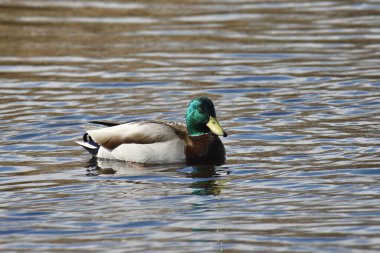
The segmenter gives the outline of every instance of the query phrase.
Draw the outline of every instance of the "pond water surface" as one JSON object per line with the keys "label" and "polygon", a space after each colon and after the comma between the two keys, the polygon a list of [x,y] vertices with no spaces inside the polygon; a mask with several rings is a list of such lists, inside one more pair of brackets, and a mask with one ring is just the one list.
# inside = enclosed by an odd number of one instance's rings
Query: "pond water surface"
{"label": "pond water surface", "polygon": [[[22,1],[0,0],[0,251],[7,252],[323,252],[380,252],[380,137],[379,132],[380,110],[380,5],[378,1],[226,1],[58,1],[50,0]],[[219,167],[163,166],[144,167],[123,162],[91,161],[89,154],[75,144],[90,120],[127,121],[141,119],[155,119],[183,121],[186,108],[192,97],[206,95],[214,100],[220,124],[231,134],[223,139],[227,152],[227,163]]]}

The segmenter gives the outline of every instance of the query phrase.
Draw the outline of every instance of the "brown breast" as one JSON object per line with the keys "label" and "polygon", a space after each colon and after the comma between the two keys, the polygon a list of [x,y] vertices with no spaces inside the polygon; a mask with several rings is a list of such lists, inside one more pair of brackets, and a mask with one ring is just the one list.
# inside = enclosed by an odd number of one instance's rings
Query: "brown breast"
{"label": "brown breast", "polygon": [[187,163],[194,164],[200,163],[204,163],[219,164],[224,163],[225,159],[225,151],[224,146],[218,136],[211,134],[206,134],[198,136],[188,136],[186,139],[186,144],[185,151]]}

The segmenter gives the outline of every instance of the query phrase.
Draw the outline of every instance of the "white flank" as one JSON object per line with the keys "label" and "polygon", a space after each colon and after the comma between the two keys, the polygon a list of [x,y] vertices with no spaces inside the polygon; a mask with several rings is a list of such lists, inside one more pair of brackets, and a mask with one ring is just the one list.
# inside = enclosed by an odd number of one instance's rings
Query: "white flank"
{"label": "white flank", "polygon": [[185,162],[186,160],[184,149],[185,147],[185,141],[178,139],[168,141],[149,144],[123,144],[112,150],[101,147],[98,152],[97,157],[101,158],[112,159],[135,162],[152,164],[159,163],[159,164],[166,163],[174,163]]}

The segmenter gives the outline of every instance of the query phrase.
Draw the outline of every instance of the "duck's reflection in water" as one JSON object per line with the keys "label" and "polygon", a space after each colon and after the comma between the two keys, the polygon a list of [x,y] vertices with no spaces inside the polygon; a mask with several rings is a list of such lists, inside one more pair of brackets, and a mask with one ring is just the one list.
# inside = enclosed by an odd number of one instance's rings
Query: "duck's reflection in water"
{"label": "duck's reflection in water", "polygon": [[89,160],[86,165],[87,173],[88,176],[93,176],[109,174],[128,176],[160,175],[192,178],[193,180],[189,187],[193,189],[192,194],[197,195],[217,195],[221,194],[221,191],[226,180],[225,176],[230,174],[229,168],[213,165],[196,165],[190,166],[185,164],[147,165],[135,163],[120,161],[98,159],[94,157]]}
{"label": "duck's reflection in water", "polygon": [[227,181],[223,176],[229,175],[230,171],[227,168],[210,165],[200,165],[196,166],[192,166],[192,171],[187,176],[196,179],[190,186],[193,190],[192,194],[197,195],[220,195],[223,185]]}

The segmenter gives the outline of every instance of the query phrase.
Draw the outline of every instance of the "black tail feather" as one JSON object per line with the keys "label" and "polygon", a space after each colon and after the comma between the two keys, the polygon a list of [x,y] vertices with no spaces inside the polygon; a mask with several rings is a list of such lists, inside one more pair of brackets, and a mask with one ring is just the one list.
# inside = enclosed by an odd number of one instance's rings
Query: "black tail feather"
{"label": "black tail feather", "polygon": [[100,145],[94,141],[88,133],[85,133],[83,136],[83,143],[79,142],[77,143],[83,146],[91,155],[95,156],[98,152]]}
{"label": "black tail feather", "polygon": [[96,121],[90,121],[90,123],[94,124],[98,124],[103,125],[108,127],[117,126],[115,125],[120,125],[119,123],[108,121],[94,120]]}

